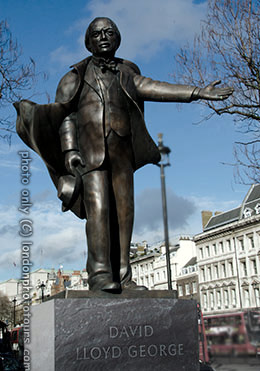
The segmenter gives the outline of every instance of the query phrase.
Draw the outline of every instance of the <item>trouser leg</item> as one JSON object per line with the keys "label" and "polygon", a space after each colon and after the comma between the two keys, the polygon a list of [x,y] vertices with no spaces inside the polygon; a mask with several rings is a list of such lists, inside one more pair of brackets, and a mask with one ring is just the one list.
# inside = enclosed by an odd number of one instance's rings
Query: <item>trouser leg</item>
{"label": "trouser leg", "polygon": [[110,231],[109,208],[109,195],[108,172],[105,170],[96,170],[83,175],[83,196],[87,217],[86,230],[88,246],[88,253],[87,270],[89,277],[89,283],[90,289],[98,288],[105,284],[105,282],[112,282],[112,270],[110,260]]}
{"label": "trouser leg", "polygon": [[112,181],[114,192],[116,204],[118,221],[119,232],[120,254],[120,267],[119,274],[121,282],[131,280],[131,270],[129,258],[130,254],[130,246],[132,234],[134,215],[133,185],[133,175],[131,171],[125,171],[116,175],[112,174]]}
{"label": "trouser leg", "polygon": [[[131,140],[130,136],[121,138],[112,131],[107,139],[109,159],[111,168],[111,183],[113,191],[116,219],[114,215],[110,225],[116,224],[118,229],[116,232],[116,225],[112,227],[115,239],[118,238],[119,250],[116,255],[116,243],[111,245],[111,259],[114,272],[118,272],[120,282],[123,283],[131,280],[131,270],[129,258],[134,216],[133,176],[133,158]],[[113,249],[115,249],[115,254],[113,254]]]}

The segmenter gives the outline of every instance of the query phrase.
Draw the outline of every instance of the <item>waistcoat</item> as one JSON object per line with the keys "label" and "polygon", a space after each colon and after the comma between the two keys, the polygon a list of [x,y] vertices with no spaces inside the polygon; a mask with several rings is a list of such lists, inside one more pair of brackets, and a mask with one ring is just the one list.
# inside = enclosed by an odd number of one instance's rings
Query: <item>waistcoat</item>
{"label": "waistcoat", "polygon": [[100,129],[101,120],[102,122],[103,136],[107,136],[112,128],[119,136],[126,136],[131,133],[130,126],[130,117],[128,109],[128,101],[122,88],[119,81],[119,73],[116,74],[108,70],[104,73],[97,67],[90,64],[87,69],[84,79],[84,83],[79,102],[78,118],[79,130],[80,132],[82,130],[81,126],[91,122],[93,130],[97,129],[98,132],[101,133]]}

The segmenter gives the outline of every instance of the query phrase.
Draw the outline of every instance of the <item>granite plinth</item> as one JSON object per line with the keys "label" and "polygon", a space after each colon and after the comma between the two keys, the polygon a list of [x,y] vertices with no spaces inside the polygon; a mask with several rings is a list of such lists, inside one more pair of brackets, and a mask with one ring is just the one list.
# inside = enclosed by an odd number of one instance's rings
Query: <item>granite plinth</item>
{"label": "granite plinth", "polygon": [[51,300],[59,298],[111,298],[115,299],[130,298],[168,298],[177,299],[177,290],[136,290],[126,289],[119,293],[118,294],[101,291],[79,290],[72,290],[68,289],[63,291],[62,291],[57,294],[47,298],[45,298],[45,301]]}
{"label": "granite plinth", "polygon": [[170,298],[143,298],[101,298],[93,297],[91,298],[73,298],[61,299],[57,298],[32,308],[30,353],[32,370],[39,371],[47,370],[64,371],[84,370],[97,371],[147,370],[198,371],[199,367],[198,356],[198,331],[196,302],[191,300],[187,301]]}

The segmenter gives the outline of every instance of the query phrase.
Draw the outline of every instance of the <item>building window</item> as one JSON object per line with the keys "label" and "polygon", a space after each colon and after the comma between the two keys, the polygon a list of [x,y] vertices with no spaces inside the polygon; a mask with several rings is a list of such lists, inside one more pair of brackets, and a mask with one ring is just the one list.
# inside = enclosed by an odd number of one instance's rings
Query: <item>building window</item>
{"label": "building window", "polygon": [[222,269],[222,277],[225,278],[226,278],[226,267],[224,262],[222,265],[221,263]]}
{"label": "building window", "polygon": [[211,267],[208,267],[208,280],[212,280],[212,278]]}
{"label": "building window", "polygon": [[186,285],[185,283],[185,293],[186,295],[190,295],[190,286],[188,282]]}
{"label": "building window", "polygon": [[242,276],[247,276],[247,270],[246,261],[241,261],[241,270]]}
{"label": "building window", "polygon": [[224,247],[223,242],[219,242],[219,245],[220,253],[224,253]]}
{"label": "building window", "polygon": [[160,272],[157,272],[157,281],[160,281]]}
{"label": "building window", "polygon": [[233,290],[232,288],[231,293],[232,304],[235,308],[236,304],[236,290],[234,289]]}
{"label": "building window", "polygon": [[214,255],[217,255],[217,245],[215,244],[213,244],[213,249]]}
{"label": "building window", "polygon": [[230,306],[229,305],[229,295],[228,290],[224,290],[224,302],[226,307]]}
{"label": "building window", "polygon": [[231,261],[228,262],[229,268],[229,272],[231,276],[234,276],[234,273],[233,262]]}
{"label": "building window", "polygon": [[246,218],[251,217],[252,213],[253,210],[249,208],[246,208],[243,213],[244,214],[244,218]]}
{"label": "building window", "polygon": [[260,204],[258,203],[255,208],[256,214],[260,214]]}
{"label": "building window", "polygon": [[205,281],[205,269],[203,268],[201,268],[201,280],[204,281]]}
{"label": "building window", "polygon": [[249,248],[254,249],[255,248],[254,239],[253,235],[246,236],[248,237],[249,244]]}
{"label": "building window", "polygon": [[240,251],[244,251],[245,249],[244,245],[244,241],[243,237],[242,237],[238,239],[239,249]]}
{"label": "building window", "polygon": [[210,255],[210,253],[209,246],[206,246],[206,256],[209,257]]}
{"label": "building window", "polygon": [[227,251],[232,251],[231,242],[232,241],[228,240],[226,241],[227,245]]}
{"label": "building window", "polygon": [[197,293],[197,282],[195,281],[193,282],[192,283],[192,291],[193,293]]}
{"label": "building window", "polygon": [[244,299],[245,307],[250,307],[250,300],[249,291],[248,289],[244,289]]}
{"label": "building window", "polygon": [[180,297],[183,296],[183,289],[182,285],[179,285],[178,288],[179,295]]}
{"label": "building window", "polygon": [[218,265],[216,265],[214,266],[215,270],[215,278],[219,278],[219,274]]}
{"label": "building window", "polygon": [[199,248],[200,253],[200,257],[202,260],[204,256],[203,253],[203,248],[201,248],[203,247]]}
{"label": "building window", "polygon": [[213,292],[210,292],[210,305],[211,309],[213,309],[215,304],[214,300],[214,296]]}
{"label": "building window", "polygon": [[222,292],[218,291],[216,293],[217,300],[217,304],[218,308],[221,308],[221,293]]}
{"label": "building window", "polygon": [[256,275],[257,273],[257,266],[256,259],[252,259],[251,262],[251,264],[252,274]]}
{"label": "building window", "polygon": [[260,307],[260,292],[259,288],[254,288],[254,292],[255,296],[256,307]]}
{"label": "building window", "polygon": [[207,310],[208,303],[207,300],[207,295],[205,292],[203,295],[203,302],[204,310]]}

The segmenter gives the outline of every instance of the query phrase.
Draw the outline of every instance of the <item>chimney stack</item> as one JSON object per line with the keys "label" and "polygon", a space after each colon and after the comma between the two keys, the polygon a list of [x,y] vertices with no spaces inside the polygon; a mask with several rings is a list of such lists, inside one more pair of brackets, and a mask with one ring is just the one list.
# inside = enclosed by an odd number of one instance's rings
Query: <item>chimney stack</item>
{"label": "chimney stack", "polygon": [[205,227],[208,222],[212,216],[214,214],[210,211],[202,211],[201,213],[202,219],[202,223],[203,231]]}

